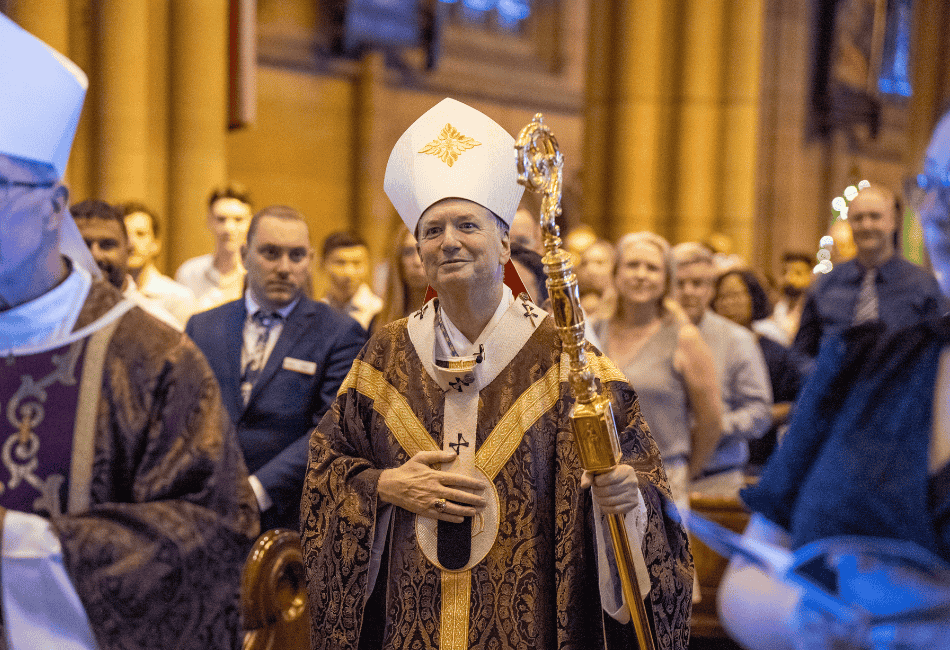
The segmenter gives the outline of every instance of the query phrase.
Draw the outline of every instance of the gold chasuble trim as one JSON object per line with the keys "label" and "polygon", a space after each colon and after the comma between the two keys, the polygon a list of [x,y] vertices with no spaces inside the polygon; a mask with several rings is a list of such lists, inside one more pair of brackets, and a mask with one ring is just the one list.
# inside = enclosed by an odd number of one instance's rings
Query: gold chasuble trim
{"label": "gold chasuble trim", "polygon": [[440,650],[467,650],[471,592],[471,569],[462,572],[442,571],[441,577],[442,605],[440,635]]}
{"label": "gold chasuble trim", "polygon": [[90,491],[94,453],[96,425],[107,348],[113,334],[119,323],[119,319],[115,319],[93,334],[89,339],[83,364],[78,397],[78,408],[74,431],[73,451],[71,460],[68,501],[68,513],[77,514],[88,510],[90,502]]}
{"label": "gold chasuble trim", "polygon": [[511,457],[519,445],[526,431],[547,411],[554,406],[559,396],[558,387],[561,372],[557,366],[553,366],[542,378],[534,383],[518,398],[513,406],[508,410],[476,453],[476,466],[483,470],[492,480]]}
{"label": "gold chasuble trim", "polygon": [[382,373],[371,365],[357,359],[340,388],[338,394],[342,394],[351,388],[373,400],[373,409],[380,414],[399,443],[410,457],[421,451],[439,451],[437,445],[422,424],[415,415],[403,396],[390,384],[385,379]]}
{"label": "gold chasuble trim", "polygon": [[[476,464],[492,481],[512,456],[529,428],[533,426],[543,414],[553,408],[560,397],[559,384],[567,381],[569,366],[566,355],[562,355],[560,364],[551,367],[545,375],[529,387],[503,416],[476,453]],[[381,416],[397,441],[411,457],[422,450],[437,451],[438,447],[404,398],[374,366],[356,359],[340,389],[338,395],[352,389],[373,401],[373,408]],[[467,650],[471,597],[471,569],[462,571],[441,571],[442,608],[440,622],[440,650]],[[590,355],[590,369],[603,381],[625,381],[623,373],[605,357]]]}
{"label": "gold chasuble trim", "polygon": [[[588,366],[595,376],[601,379],[602,382],[621,381],[627,381],[626,377],[620,369],[608,358],[602,355],[596,355],[588,353]],[[560,367],[561,371],[560,376],[560,380],[563,384],[569,381],[568,377],[570,369],[569,360],[566,353],[562,353]]]}

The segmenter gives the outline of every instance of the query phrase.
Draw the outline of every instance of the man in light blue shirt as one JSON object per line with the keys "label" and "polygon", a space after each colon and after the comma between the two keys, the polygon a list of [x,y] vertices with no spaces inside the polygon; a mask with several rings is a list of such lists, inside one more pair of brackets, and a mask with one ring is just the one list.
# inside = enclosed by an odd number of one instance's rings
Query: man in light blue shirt
{"label": "man in light blue shirt", "polygon": [[768,429],[771,422],[772,393],[766,366],[758,342],[752,332],[714,313],[709,307],[712,298],[715,272],[711,252],[699,243],[678,244],[674,249],[676,267],[677,299],[689,318],[698,328],[704,340],[712,350],[723,400],[722,437],[712,457],[698,480],[692,484],[696,491],[734,495],[743,484],[744,468],[749,458],[748,441],[762,436]]}

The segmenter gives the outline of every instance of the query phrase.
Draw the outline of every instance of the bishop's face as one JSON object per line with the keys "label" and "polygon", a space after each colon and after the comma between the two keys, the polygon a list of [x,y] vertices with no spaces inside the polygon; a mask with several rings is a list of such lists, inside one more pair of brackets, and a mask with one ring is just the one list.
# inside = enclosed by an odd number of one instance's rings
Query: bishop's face
{"label": "bishop's face", "polygon": [[0,285],[30,276],[28,269],[48,251],[49,247],[58,245],[58,230],[65,204],[64,191],[60,187],[37,174],[30,166],[0,154]]}
{"label": "bishop's face", "polygon": [[439,292],[447,292],[477,300],[478,296],[487,295],[503,281],[503,267],[510,257],[510,243],[508,233],[503,233],[494,214],[483,206],[467,200],[452,198],[436,202],[423,213],[417,226],[419,252],[429,284]]}

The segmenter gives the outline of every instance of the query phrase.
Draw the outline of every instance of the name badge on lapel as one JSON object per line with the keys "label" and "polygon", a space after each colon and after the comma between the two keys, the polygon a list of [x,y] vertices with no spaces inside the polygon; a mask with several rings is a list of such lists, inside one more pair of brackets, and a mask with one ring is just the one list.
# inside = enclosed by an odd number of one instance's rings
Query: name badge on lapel
{"label": "name badge on lapel", "polygon": [[284,369],[311,376],[316,373],[317,365],[315,362],[298,359],[290,357],[284,357],[282,365]]}

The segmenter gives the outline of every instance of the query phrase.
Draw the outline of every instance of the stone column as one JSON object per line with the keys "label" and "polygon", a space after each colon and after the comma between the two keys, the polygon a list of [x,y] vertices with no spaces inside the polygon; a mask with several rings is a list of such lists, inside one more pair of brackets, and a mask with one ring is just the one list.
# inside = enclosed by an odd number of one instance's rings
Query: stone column
{"label": "stone column", "polygon": [[98,162],[100,170],[99,198],[111,202],[142,199],[146,196],[149,122],[149,77],[148,73],[149,13],[147,0],[102,0],[99,4],[99,21],[102,37],[99,41],[101,63],[97,80],[100,90],[95,108],[99,114],[99,151]]}
{"label": "stone column", "polygon": [[228,0],[170,0],[170,72],[169,117],[168,231],[165,239],[170,249],[169,268],[174,269],[187,258],[209,252],[213,249],[213,238],[205,226],[207,211],[205,201],[211,188],[227,180],[226,153],[228,66]]}
{"label": "stone column", "polygon": [[677,140],[679,144],[674,186],[675,223],[675,242],[700,240],[713,230],[721,208],[721,169],[723,144],[723,84],[726,50],[724,46],[726,9],[726,0],[688,0],[685,4],[682,41],[682,83],[679,94]]}
{"label": "stone column", "polygon": [[98,69],[99,63],[98,46],[100,30],[96,8],[96,0],[70,0],[69,5],[69,56],[88,76],[89,84],[83,109],[74,139],[66,174],[72,202],[98,196],[98,187],[100,170],[98,156],[99,113],[97,109],[101,85],[98,81]]}
{"label": "stone column", "polygon": [[608,190],[609,186],[608,170],[612,157],[608,151],[608,146],[613,94],[611,90],[610,72],[612,68],[609,63],[613,58],[613,27],[612,0],[591,0],[589,16],[585,121],[582,156],[585,163],[581,173],[583,185],[582,221],[604,236],[612,235],[607,213],[609,202]]}
{"label": "stone column", "polygon": [[9,17],[21,27],[42,40],[55,49],[65,55],[69,56],[70,0],[15,0],[9,3]]}
{"label": "stone column", "polygon": [[584,187],[585,219],[613,238],[630,231],[648,229],[675,242],[700,239],[713,230],[722,230],[736,238],[740,253],[749,254],[754,212],[756,141],[761,60],[763,0],[686,0],[676,3],[647,0],[594,0],[591,6],[586,119]]}
{"label": "stone column", "polygon": [[[8,7],[8,16],[21,27],[42,40],[59,52],[73,59],[70,49],[70,0],[13,0]],[[68,186],[72,187],[71,179],[76,175],[73,171],[76,167],[70,160],[63,181]],[[83,68],[87,75],[89,71]]]}
{"label": "stone column", "polygon": [[385,85],[385,57],[382,52],[375,51],[365,54],[361,62],[355,90],[354,141],[353,161],[354,167],[354,212],[350,217],[349,226],[366,240],[370,248],[371,259],[377,261],[385,259],[389,246],[392,208],[383,190],[385,171],[391,144],[383,139],[388,92]]}
{"label": "stone column", "polygon": [[735,253],[752,262],[756,220],[756,181],[761,69],[764,26],[764,0],[731,0],[728,5],[725,58],[723,121],[723,145],[720,153],[722,176],[721,218],[715,225],[716,229],[733,237]]}
{"label": "stone column", "polygon": [[173,247],[168,233],[169,213],[169,119],[169,88],[171,76],[169,68],[169,0],[149,0],[148,5],[149,42],[148,55],[148,82],[147,93],[149,105],[147,139],[146,145],[148,153],[144,194],[139,197],[158,214],[161,224],[160,238],[163,244],[157,264],[161,271],[173,275],[176,269],[168,263]]}

